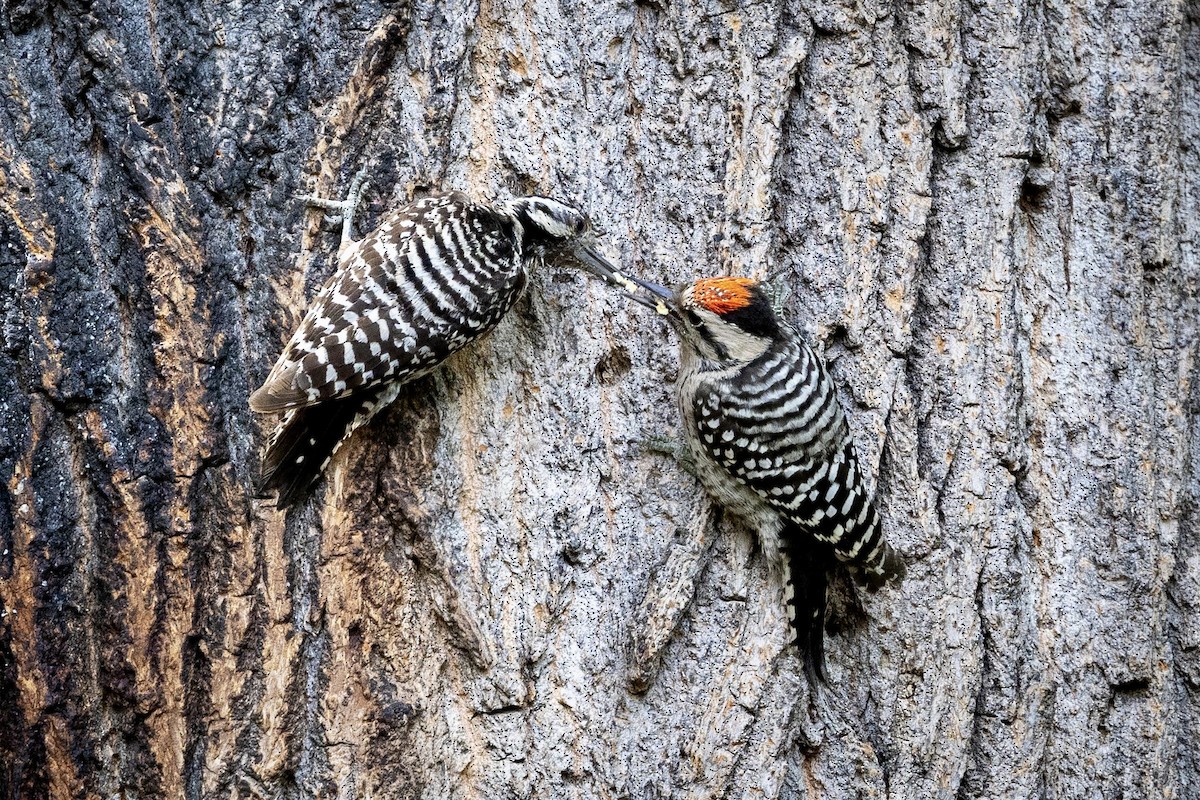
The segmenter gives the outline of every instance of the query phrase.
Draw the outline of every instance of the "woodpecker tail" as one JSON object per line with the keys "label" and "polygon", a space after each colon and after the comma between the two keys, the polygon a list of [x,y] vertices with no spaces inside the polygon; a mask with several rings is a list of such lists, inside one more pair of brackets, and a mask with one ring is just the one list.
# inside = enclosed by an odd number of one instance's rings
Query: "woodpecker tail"
{"label": "woodpecker tail", "polygon": [[285,415],[274,433],[263,457],[258,489],[260,493],[278,492],[276,508],[283,509],[300,500],[322,473],[340,444],[357,428],[368,421],[380,409],[395,397],[396,391],[381,388],[290,410]]}
{"label": "woodpecker tail", "polygon": [[818,680],[825,684],[824,655],[824,634],[829,573],[836,561],[831,547],[803,532],[794,530],[783,533],[786,570],[785,575],[785,594],[788,605],[789,620],[795,636],[795,643],[800,651],[810,685],[815,687]]}
{"label": "woodpecker tail", "polygon": [[885,542],[876,550],[874,560],[860,567],[857,571],[864,581],[869,590],[873,592],[890,582],[898,584],[906,577],[906,567],[901,554]]}

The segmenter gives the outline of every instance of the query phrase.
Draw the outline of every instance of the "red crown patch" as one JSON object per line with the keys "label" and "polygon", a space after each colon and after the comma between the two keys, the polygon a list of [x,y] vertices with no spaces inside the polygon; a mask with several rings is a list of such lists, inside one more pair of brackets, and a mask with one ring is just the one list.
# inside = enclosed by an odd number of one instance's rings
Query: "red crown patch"
{"label": "red crown patch", "polygon": [[723,276],[719,277],[700,279],[693,284],[692,293],[692,301],[698,306],[719,315],[723,315],[748,306],[751,301],[751,290],[757,284],[753,279]]}

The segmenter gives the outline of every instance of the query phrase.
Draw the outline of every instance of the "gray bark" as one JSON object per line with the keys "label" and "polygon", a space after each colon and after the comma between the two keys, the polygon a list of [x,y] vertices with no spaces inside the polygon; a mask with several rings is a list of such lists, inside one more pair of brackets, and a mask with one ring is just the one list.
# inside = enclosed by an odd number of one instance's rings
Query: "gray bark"
{"label": "gray bark", "polygon": [[[1196,338],[1200,319],[1200,11],[1194,3],[999,2],[456,2],[32,3],[0,4],[0,797],[1200,798],[1200,396]],[[790,290],[785,313],[828,358],[864,460],[876,466],[887,535],[910,562],[904,586],[868,596],[837,580],[828,643],[831,686],[813,694],[787,641],[781,594],[747,530],[713,512],[693,478],[641,442],[679,431],[671,385],[678,358],[666,327],[604,287],[556,264],[535,273],[525,298],[489,338],[455,357],[341,450],[312,500],[286,516],[252,494],[264,430],[245,405],[332,265],[338,236],[293,196],[339,193],[364,163],[372,177],[361,231],[389,208],[434,185],[492,198],[538,191],[584,204],[629,272],[671,282],[722,272],[767,276]]]}

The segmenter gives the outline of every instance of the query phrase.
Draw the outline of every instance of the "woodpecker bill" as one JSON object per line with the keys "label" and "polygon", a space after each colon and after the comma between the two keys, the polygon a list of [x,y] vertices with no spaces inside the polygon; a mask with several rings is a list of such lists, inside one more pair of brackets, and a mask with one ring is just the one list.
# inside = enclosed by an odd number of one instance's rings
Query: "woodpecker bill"
{"label": "woodpecker bill", "polygon": [[834,385],[822,361],[792,327],[778,318],[761,286],[748,278],[706,277],[675,290],[623,275],[607,275],[610,284],[623,287],[631,299],[666,316],[681,340],[681,364],[676,387],[688,442],[698,477],[715,500],[754,528],[771,563],[780,565],[791,626],[811,680],[824,677],[823,636],[829,571],[839,559],[872,589],[903,578],[906,569],[899,554],[884,539],[867,471],[859,461]]}
{"label": "woodpecker bill", "polygon": [[527,270],[545,257],[570,260],[607,279],[616,269],[596,250],[586,216],[573,207],[547,197],[526,197],[492,204],[478,203],[459,193],[438,193],[412,202],[387,215],[377,228],[359,241],[350,240],[351,219],[362,194],[361,172],[345,201],[306,198],[311,204],[339,212],[344,220],[338,267],[311,303],[304,318],[260,388],[248,400],[253,412],[284,412],[263,456],[260,490],[277,492],[280,509],[297,501],[317,479],[341,443],[397,397],[401,386],[430,372],[454,352],[489,332],[518,299],[527,282]]}

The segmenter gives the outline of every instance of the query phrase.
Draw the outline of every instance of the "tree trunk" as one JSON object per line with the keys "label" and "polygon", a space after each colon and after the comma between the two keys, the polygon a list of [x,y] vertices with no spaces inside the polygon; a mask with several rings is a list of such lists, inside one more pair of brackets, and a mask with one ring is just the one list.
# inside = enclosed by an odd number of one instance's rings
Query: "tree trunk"
{"label": "tree trunk", "polygon": [[[1200,367],[1200,7],[1193,3],[1002,2],[617,2],[179,3],[8,0],[0,6],[0,797],[461,798],[1200,798]],[[667,282],[720,273],[768,275],[790,291],[785,313],[827,357],[864,459],[875,467],[886,533],[909,561],[907,582],[870,596],[837,579],[828,639],[830,686],[811,692],[787,637],[782,595],[749,532],[714,511],[693,478],[644,440],[681,433],[672,389],[677,347],[662,321],[560,264],[547,264],[497,331],[406,391],[395,408],[343,446],[311,500],[285,515],[253,493],[266,420],[245,405],[333,264],[338,238],[295,194],[338,195],[364,164],[372,183],[359,230],[427,187],[459,188],[481,197],[544,192],[585,206],[628,272]]]}

